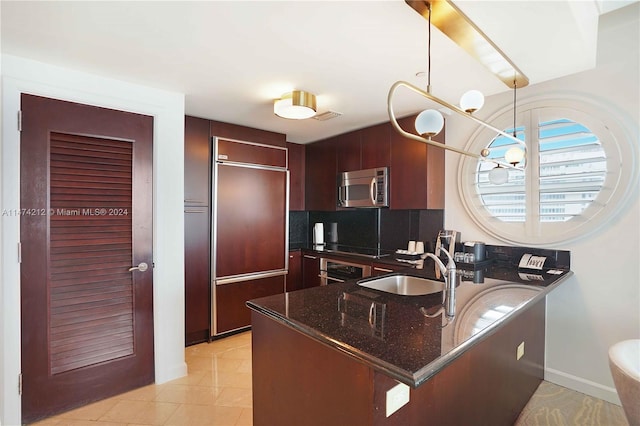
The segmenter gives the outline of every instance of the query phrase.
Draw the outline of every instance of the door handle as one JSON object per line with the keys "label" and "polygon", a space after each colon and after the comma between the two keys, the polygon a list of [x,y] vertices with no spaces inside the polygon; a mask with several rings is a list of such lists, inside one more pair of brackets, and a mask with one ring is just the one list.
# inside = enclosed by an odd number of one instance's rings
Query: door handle
{"label": "door handle", "polygon": [[148,264],[144,262],[142,262],[137,266],[136,266],[129,268],[129,271],[132,271],[137,270],[141,272],[146,272],[144,271],[148,270]]}

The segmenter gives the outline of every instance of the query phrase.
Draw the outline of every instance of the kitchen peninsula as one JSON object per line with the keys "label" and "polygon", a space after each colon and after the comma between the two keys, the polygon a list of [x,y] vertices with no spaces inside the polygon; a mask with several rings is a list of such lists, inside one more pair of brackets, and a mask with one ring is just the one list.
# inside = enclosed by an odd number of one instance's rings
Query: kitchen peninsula
{"label": "kitchen peninsula", "polygon": [[[442,314],[443,292],[419,296],[403,296],[366,288],[353,281],[306,289],[249,301],[248,306],[252,309],[253,367],[253,405],[255,425],[291,424],[302,425],[442,425],[475,424],[512,425],[543,378],[544,358],[545,296],[572,274],[569,268],[569,252],[544,250],[547,259],[542,270],[530,270],[517,267],[523,251],[496,248],[484,267],[459,268],[460,281],[455,291],[456,308],[452,319]],[[422,270],[410,269],[404,273],[434,279],[434,263],[427,259]]]}

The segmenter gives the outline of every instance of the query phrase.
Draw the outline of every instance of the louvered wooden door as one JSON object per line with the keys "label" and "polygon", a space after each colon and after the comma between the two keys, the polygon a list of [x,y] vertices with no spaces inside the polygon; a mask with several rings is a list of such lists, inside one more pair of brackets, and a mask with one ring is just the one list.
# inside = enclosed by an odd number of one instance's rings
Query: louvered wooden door
{"label": "louvered wooden door", "polygon": [[[22,398],[23,422],[28,422],[154,382],[152,290],[152,117],[27,95],[22,95],[23,129],[21,139],[21,239],[22,246],[21,297],[23,393]],[[147,271],[129,269],[144,262],[150,267]]]}

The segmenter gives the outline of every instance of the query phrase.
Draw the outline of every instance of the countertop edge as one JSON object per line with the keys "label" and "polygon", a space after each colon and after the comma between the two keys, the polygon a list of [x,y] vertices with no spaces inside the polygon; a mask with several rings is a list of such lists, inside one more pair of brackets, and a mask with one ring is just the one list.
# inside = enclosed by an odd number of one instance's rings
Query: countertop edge
{"label": "countertop edge", "polygon": [[542,288],[538,295],[535,296],[518,307],[508,315],[497,320],[477,335],[467,340],[454,348],[446,354],[429,363],[415,373],[416,383],[415,388],[419,386],[463,354],[472,347],[483,341],[498,331],[511,320],[539,301],[545,298],[552,291],[568,278],[573,275],[573,271],[568,271],[546,288]]}
{"label": "countertop edge", "polygon": [[417,387],[417,381],[415,375],[394,365],[373,356],[369,356],[365,353],[356,349],[349,345],[337,341],[319,332],[312,328],[291,320],[268,309],[262,307],[248,300],[247,306],[251,309],[292,329],[298,331],[322,344],[345,354],[360,361],[374,369],[385,373],[401,382],[413,387]]}
{"label": "countertop edge", "polygon": [[541,288],[539,294],[533,297],[519,306],[510,313],[499,319],[485,329],[423,367],[414,373],[407,371],[387,362],[358,350],[348,345],[331,338],[313,329],[250,301],[246,303],[249,308],[309,337],[324,345],[341,352],[364,363],[372,368],[414,388],[418,387],[471,348],[495,333],[512,319],[545,297],[558,286],[574,274],[569,270],[547,287]]}

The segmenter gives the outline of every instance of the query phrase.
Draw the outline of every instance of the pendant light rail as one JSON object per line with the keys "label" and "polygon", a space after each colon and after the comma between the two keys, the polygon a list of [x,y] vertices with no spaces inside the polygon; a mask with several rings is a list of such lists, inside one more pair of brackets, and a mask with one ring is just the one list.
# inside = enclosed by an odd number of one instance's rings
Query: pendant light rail
{"label": "pendant light rail", "polygon": [[387,103],[388,114],[392,125],[397,132],[406,137],[414,140],[438,147],[464,155],[476,158],[480,160],[494,163],[503,167],[518,170],[523,169],[508,163],[486,158],[478,154],[451,146],[405,131],[398,123],[393,108],[393,98],[398,87],[404,87],[420,95],[449,109],[454,112],[467,118],[486,128],[487,128],[508,139],[521,145],[526,149],[526,144],[521,140],[495,127],[451,104],[405,81],[397,81],[391,87],[388,94]]}

